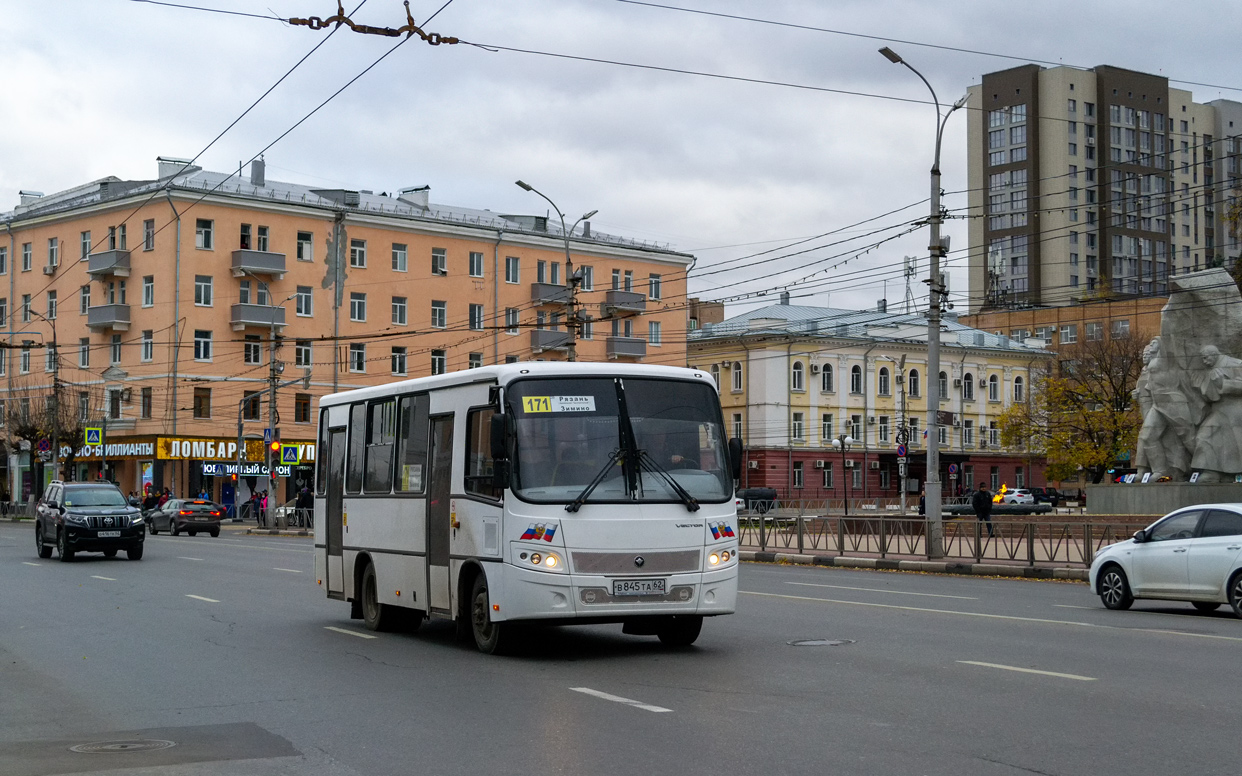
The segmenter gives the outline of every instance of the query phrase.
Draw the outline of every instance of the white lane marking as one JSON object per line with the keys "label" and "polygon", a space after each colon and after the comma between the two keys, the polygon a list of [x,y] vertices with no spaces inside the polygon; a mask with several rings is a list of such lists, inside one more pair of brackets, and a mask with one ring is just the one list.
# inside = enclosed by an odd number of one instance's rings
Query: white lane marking
{"label": "white lane marking", "polygon": [[[219,546],[223,546],[279,552],[292,552],[306,554],[314,554],[314,549],[307,550],[294,547],[281,547],[247,544],[237,540],[228,540],[219,537],[210,543]],[[177,543],[190,543],[202,545],[201,540],[186,538],[176,538],[160,536],[156,538],[162,542]],[[297,537],[301,539],[310,537]]]}
{"label": "white lane marking", "polygon": [[300,570],[290,569],[284,568],[274,567],[273,570],[292,573],[304,573]]}
{"label": "white lane marking", "polygon": [[1150,628],[1137,628],[1072,621],[950,610],[944,610],[900,605],[884,604],[759,592],[738,590],[740,594],[797,600],[909,611],[1015,621],[1039,623],[1114,630],[1220,640],[1242,642],[1242,637],[1237,637]]}
{"label": "white lane marking", "polygon": [[985,662],[975,661],[958,660],[957,663],[976,666],[1054,677],[1082,681],[1097,681],[1097,678],[1065,673],[1053,672]]}
{"label": "white lane marking", "polygon": [[206,602],[217,603],[221,602],[218,600],[209,598],[191,594],[187,594],[186,597],[188,597]]}
{"label": "white lane marking", "polygon": [[92,574],[92,578],[107,581],[118,581],[114,578],[111,578],[103,576],[93,575]]}
{"label": "white lane marking", "polygon": [[1053,607],[1058,608],[1066,608],[1086,610],[1098,610],[1100,607],[1094,607],[1071,605],[1053,605]]}
{"label": "white lane marking", "polygon": [[627,705],[644,710],[658,713],[673,712],[669,709],[644,703],[635,700],[613,695],[589,688],[583,687],[568,688],[572,691],[578,692],[609,701]]}
{"label": "white lane marking", "polygon": [[39,566],[42,564],[31,562],[23,562],[23,565],[34,566]]}
{"label": "white lane marking", "polygon": [[903,591],[878,589],[832,585],[814,583],[792,582],[787,582],[785,584],[857,591],[897,594],[927,597],[932,597],[963,600],[979,600],[979,598],[941,594],[934,594]]}
{"label": "white lane marking", "polygon": [[203,559],[201,558],[178,556],[178,560],[179,559],[194,561],[202,561]]}
{"label": "white lane marking", "polygon": [[335,632],[365,639],[374,639],[378,637],[373,635],[360,632],[355,630],[342,628],[333,626],[325,626],[325,629]]}

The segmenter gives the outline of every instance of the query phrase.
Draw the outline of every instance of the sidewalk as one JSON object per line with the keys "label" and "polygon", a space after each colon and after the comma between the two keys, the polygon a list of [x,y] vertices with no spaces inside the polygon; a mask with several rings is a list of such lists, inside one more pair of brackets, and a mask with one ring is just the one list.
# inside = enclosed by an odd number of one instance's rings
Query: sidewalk
{"label": "sidewalk", "polygon": [[867,569],[911,571],[946,574],[1088,581],[1088,569],[1050,565],[1031,565],[1015,563],[980,563],[865,557],[844,555],[783,553],[771,551],[739,550],[738,556],[741,561]]}

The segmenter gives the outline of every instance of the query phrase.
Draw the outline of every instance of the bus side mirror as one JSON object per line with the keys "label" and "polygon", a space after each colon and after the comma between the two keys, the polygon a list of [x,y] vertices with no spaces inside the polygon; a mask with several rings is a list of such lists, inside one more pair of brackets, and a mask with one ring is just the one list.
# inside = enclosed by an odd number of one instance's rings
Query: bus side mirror
{"label": "bus side mirror", "polygon": [[490,425],[490,448],[491,456],[496,462],[507,460],[508,456],[507,443],[508,429],[507,416],[497,413],[491,416]]}
{"label": "bus side mirror", "polygon": [[740,479],[742,474],[743,458],[743,449],[741,440],[738,438],[731,438],[728,443],[732,478],[736,480]]}

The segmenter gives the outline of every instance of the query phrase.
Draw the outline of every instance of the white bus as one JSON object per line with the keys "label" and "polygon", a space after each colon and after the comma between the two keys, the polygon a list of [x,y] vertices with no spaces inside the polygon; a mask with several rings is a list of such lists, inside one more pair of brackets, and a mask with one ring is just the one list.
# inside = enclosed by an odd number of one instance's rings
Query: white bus
{"label": "white bus", "polygon": [[741,442],[725,441],[720,402],[710,375],[684,368],[598,363],[524,362],[427,377],[329,395],[320,401],[315,518],[315,576],[330,598],[352,602],[351,615],[373,630],[417,624],[427,617],[450,619],[487,654],[506,649],[514,623],[624,623],[626,633],[657,636],[668,645],[688,646],[698,637],[704,617],[733,613],[736,601],[737,547],[733,481],[740,468]]}

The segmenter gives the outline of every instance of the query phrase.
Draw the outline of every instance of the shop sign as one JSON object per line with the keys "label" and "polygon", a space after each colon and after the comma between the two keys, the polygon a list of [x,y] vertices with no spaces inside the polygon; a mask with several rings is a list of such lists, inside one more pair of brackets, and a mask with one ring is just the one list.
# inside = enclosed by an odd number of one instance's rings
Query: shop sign
{"label": "shop sign", "polygon": [[[237,439],[187,438],[159,437],[156,446],[157,458],[164,460],[236,461],[238,457]],[[243,440],[242,460],[258,461],[266,459],[266,450],[260,440]],[[315,443],[289,443],[289,447],[296,444],[299,449],[299,460],[305,463],[312,463],[315,459]]]}
{"label": "shop sign", "polygon": [[[240,476],[268,476],[269,470],[265,464],[256,462],[249,462],[240,464],[234,463],[219,463],[205,462],[201,465],[203,475],[224,476],[236,474]],[[278,477],[287,477],[291,475],[292,466],[278,465],[275,470]]]}
{"label": "shop sign", "polygon": [[[76,453],[76,459],[93,459],[154,458],[156,443],[149,438],[140,441],[130,438],[104,444],[88,445],[82,446]],[[62,457],[64,452],[62,447]]]}

